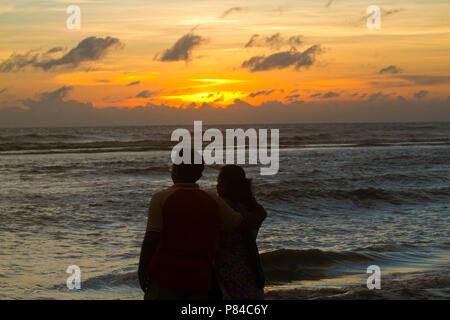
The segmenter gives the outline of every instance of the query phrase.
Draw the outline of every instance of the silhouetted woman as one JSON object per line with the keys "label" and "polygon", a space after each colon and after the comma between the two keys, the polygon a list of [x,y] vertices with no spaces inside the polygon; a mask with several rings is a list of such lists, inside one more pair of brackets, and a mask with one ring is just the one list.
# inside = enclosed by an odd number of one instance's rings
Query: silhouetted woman
{"label": "silhouetted woman", "polygon": [[263,207],[257,203],[253,195],[251,185],[251,180],[246,178],[244,170],[240,167],[236,165],[225,165],[221,170],[218,177],[217,192],[233,209],[241,214],[247,222],[245,227],[240,228],[235,231],[221,233],[215,261],[215,268],[218,284],[224,300],[249,299],[264,299],[264,276],[261,264],[256,240],[259,228],[266,217],[266,213]]}

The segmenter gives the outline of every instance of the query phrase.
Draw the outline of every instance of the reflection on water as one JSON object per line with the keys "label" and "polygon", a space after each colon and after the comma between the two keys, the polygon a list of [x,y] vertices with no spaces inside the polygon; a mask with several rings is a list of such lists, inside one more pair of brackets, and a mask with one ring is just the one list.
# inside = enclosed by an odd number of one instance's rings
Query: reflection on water
{"label": "reflection on water", "polygon": [[[330,288],[337,291],[316,293],[312,296],[306,290],[303,297],[327,297],[334,294],[348,294],[346,285],[365,285],[365,269],[370,264],[379,264],[396,291],[394,273],[413,274],[416,287],[429,286],[440,295],[445,294],[441,287],[448,282],[449,236],[450,154],[449,150],[450,124],[361,124],[327,125],[293,125],[279,126],[281,135],[280,170],[277,176],[259,176],[259,168],[247,166],[246,170],[253,179],[255,194],[268,210],[269,215],[259,234],[259,243],[268,280],[268,289],[288,283],[303,288]],[[142,298],[136,275],[138,256],[146,222],[147,204],[152,193],[169,185],[169,145],[171,128],[162,127],[122,128],[16,129],[0,130],[0,177],[2,184],[0,191],[0,298],[74,298],[113,299]],[[82,290],[73,293],[66,288],[66,267],[77,264],[81,269]],[[201,186],[214,191],[218,166],[206,168]]]}

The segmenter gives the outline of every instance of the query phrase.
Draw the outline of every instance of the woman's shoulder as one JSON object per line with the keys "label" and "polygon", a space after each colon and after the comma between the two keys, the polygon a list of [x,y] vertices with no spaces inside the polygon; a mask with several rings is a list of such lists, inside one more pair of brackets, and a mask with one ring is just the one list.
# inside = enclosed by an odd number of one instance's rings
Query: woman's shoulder
{"label": "woman's shoulder", "polygon": [[243,205],[237,202],[231,200],[225,199],[224,199],[227,204],[234,210],[242,214],[245,213],[245,209]]}

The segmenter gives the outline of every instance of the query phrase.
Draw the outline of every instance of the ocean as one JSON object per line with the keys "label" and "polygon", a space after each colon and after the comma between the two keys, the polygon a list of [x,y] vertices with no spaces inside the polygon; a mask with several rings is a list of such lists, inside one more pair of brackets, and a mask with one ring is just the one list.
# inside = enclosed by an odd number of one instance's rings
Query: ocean
{"label": "ocean", "polygon": [[[203,126],[220,128],[278,128],[280,133],[280,166],[278,174],[271,176],[260,176],[259,165],[244,165],[247,174],[252,180],[256,198],[267,209],[268,215],[259,233],[258,243],[267,280],[266,298],[274,299],[450,299],[450,293],[450,169],[450,122],[440,123],[406,123],[239,125]],[[156,191],[170,186],[170,151],[175,143],[169,140],[175,126],[142,126],[132,127],[38,128],[0,129],[0,299],[143,299],[136,276],[140,249],[145,230],[147,209],[150,197]],[[207,166],[199,183],[203,189],[214,190],[219,165]],[[72,265],[80,266],[81,273],[81,290],[68,290],[66,280],[70,275],[65,270]],[[381,271],[381,289],[368,290],[367,285],[367,267],[377,264]],[[192,125],[178,126],[192,129]]]}

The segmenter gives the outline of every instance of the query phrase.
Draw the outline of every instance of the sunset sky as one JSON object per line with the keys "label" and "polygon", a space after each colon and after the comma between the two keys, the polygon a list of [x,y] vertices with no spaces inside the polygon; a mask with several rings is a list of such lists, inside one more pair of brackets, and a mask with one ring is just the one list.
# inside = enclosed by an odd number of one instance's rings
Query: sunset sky
{"label": "sunset sky", "polygon": [[[4,1],[0,2],[0,109],[25,108],[43,101],[73,101],[93,108],[167,106],[182,108],[197,108],[206,103],[209,107],[224,108],[239,102],[257,107],[265,103],[280,103],[284,105],[305,104],[309,106],[347,102],[355,105],[379,101],[393,105],[427,103],[437,106],[437,117],[450,121],[449,101],[450,90],[450,1],[418,1],[410,0],[384,1],[316,0],[275,1],[257,0],[248,1],[121,0],[95,1],[83,0],[72,2],[60,0],[36,1]],[[81,8],[81,29],[66,28],[66,8],[73,3]],[[381,9],[381,30],[368,29],[366,7],[377,4]]]}

